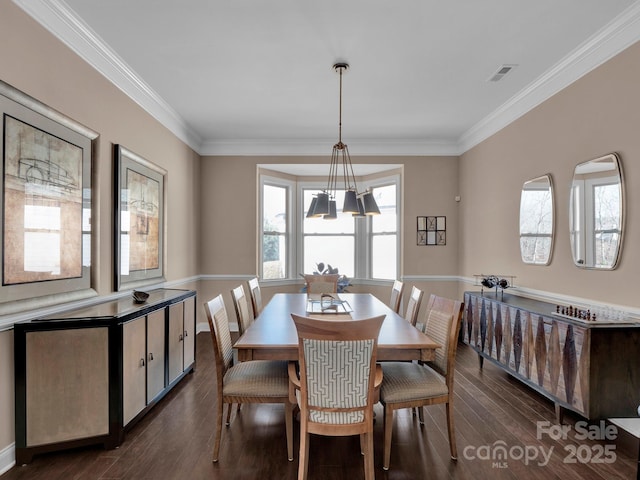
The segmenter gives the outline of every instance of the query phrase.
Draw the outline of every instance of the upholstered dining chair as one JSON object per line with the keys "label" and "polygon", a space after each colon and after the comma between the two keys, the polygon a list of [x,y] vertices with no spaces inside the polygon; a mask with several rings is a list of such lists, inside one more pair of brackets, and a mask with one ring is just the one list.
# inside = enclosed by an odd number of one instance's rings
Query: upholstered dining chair
{"label": "upholstered dining chair", "polygon": [[239,335],[242,335],[246,330],[254,321],[254,315],[252,306],[250,306],[249,301],[245,292],[243,285],[239,285],[231,290],[231,294],[236,315],[238,322]]}
{"label": "upholstered dining chair", "polygon": [[399,313],[404,289],[404,283],[398,280],[395,280],[392,287],[390,299],[389,306],[395,313]]}
{"label": "upholstered dining chair", "polygon": [[293,405],[290,401],[289,394],[288,365],[286,361],[266,360],[254,360],[233,364],[233,353],[228,318],[221,294],[204,304],[213,343],[216,372],[216,388],[217,392],[216,411],[216,430],[212,457],[213,463],[218,461],[221,440],[223,412],[224,404],[230,410],[233,403],[283,403],[285,407],[285,418],[288,460],[293,461]]}
{"label": "upholstered dining chair", "polygon": [[254,317],[257,318],[262,309],[262,301],[261,290],[257,276],[248,281],[248,289],[253,309]]}
{"label": "upholstered dining chair", "polygon": [[445,403],[451,459],[457,459],[453,412],[455,358],[463,309],[463,303],[459,301],[431,295],[427,307],[427,316],[424,333],[444,347],[437,350],[435,361],[425,363],[399,362],[385,362],[381,364],[384,376],[380,392],[380,401],[384,407],[384,443],[383,466],[385,470],[389,470],[393,422],[395,409],[422,407],[430,405]]}
{"label": "upholstered dining chair", "polygon": [[416,326],[420,308],[424,293],[423,291],[414,286],[412,286],[405,314],[405,318],[411,325]]}
{"label": "upholstered dining chair", "polygon": [[312,319],[292,314],[299,338],[299,373],[293,362],[289,364],[289,373],[292,389],[291,397],[296,399],[300,408],[300,446],[298,480],[307,479],[309,455],[309,435],[344,436],[359,435],[361,448],[364,458],[364,471],[366,480],[374,480],[373,443],[373,406],[377,401],[375,392],[382,380],[380,368],[376,366],[377,340],[385,315],[357,321],[328,321]]}
{"label": "upholstered dining chair", "polygon": [[332,293],[337,293],[338,287],[339,274],[324,274],[320,275],[312,274],[306,274],[304,275],[307,293],[313,294]]}

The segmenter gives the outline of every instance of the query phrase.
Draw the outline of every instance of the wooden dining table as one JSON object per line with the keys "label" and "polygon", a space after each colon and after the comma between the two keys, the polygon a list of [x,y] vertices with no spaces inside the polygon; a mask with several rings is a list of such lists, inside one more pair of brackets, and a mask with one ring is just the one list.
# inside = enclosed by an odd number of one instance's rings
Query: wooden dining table
{"label": "wooden dining table", "polygon": [[378,339],[378,360],[416,360],[429,361],[435,359],[435,350],[442,347],[408,322],[373,295],[361,293],[347,293],[333,294],[341,300],[345,301],[352,311],[348,313],[334,313],[312,314],[308,313],[308,297],[306,293],[279,293],[274,295],[253,323],[234,344],[240,361],[267,359],[290,360],[298,360],[298,339],[295,326],[290,313],[328,320],[356,320],[385,315]]}

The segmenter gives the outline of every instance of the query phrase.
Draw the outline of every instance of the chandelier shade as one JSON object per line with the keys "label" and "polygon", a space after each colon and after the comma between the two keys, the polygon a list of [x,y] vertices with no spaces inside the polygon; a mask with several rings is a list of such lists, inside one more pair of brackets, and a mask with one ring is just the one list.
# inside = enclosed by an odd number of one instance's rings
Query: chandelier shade
{"label": "chandelier shade", "polygon": [[337,143],[333,146],[329,174],[326,189],[319,193],[313,198],[306,217],[311,218],[321,217],[325,219],[337,219],[336,195],[340,175],[345,193],[342,213],[351,214],[355,219],[367,215],[381,214],[373,195],[369,190],[359,193],[348,148],[342,141],[342,75],[350,66],[345,63],[338,63],[333,66],[335,71],[339,73],[340,77],[339,116],[339,138]]}

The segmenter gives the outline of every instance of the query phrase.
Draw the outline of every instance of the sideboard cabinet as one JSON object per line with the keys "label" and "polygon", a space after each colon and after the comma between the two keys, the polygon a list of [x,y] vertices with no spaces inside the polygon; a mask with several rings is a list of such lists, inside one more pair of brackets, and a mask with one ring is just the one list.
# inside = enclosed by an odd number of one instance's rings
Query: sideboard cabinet
{"label": "sideboard cabinet", "polygon": [[463,341],[471,346],[478,353],[481,365],[487,359],[555,402],[557,419],[561,422],[563,409],[571,410],[588,419],[637,416],[637,410],[640,403],[640,324],[634,323],[577,320],[554,314],[556,305],[508,294],[500,296],[493,292],[465,292],[465,312],[461,335]]}
{"label": "sideboard cabinet", "polygon": [[114,448],[124,440],[125,431],[133,425],[174,386],[195,367],[195,291],[163,289],[151,291],[146,303],[138,304],[128,297],[33,320],[14,324],[16,423],[16,464],[29,463],[35,454],[92,444],[102,444],[106,448]]}

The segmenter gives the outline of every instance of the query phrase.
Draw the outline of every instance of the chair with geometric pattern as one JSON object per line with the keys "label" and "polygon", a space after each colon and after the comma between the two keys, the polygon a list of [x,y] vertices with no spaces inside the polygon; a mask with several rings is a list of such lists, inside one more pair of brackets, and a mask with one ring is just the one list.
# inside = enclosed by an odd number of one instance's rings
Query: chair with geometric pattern
{"label": "chair with geometric pattern", "polygon": [[217,462],[220,448],[224,403],[230,410],[233,403],[283,403],[285,407],[285,418],[288,460],[293,460],[293,405],[290,401],[289,392],[288,362],[272,360],[254,360],[233,364],[233,351],[228,318],[221,294],[204,304],[213,344],[217,381],[216,428],[212,459]]}
{"label": "chair with geometric pattern", "polygon": [[[384,442],[383,469],[389,470],[394,411],[398,409],[420,407],[437,404],[445,403],[448,434],[451,458],[455,460],[457,455],[454,426],[453,411],[455,359],[463,307],[462,302],[431,295],[427,308],[427,317],[425,325],[425,333],[443,348],[436,349],[436,359],[431,362],[382,362],[383,380],[380,392],[380,401],[384,407]],[[422,410],[419,415],[422,421]]]}
{"label": "chair with geometric pattern", "polygon": [[374,479],[373,445],[373,406],[376,401],[375,392],[382,379],[381,369],[376,366],[377,340],[384,316],[354,321],[327,321],[307,318],[292,314],[299,338],[299,373],[292,361],[289,367],[292,396],[297,401],[300,408],[300,447],[298,480],[306,479],[308,468],[309,446],[309,435],[342,436],[359,435],[361,448],[364,458],[365,479]]}

